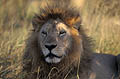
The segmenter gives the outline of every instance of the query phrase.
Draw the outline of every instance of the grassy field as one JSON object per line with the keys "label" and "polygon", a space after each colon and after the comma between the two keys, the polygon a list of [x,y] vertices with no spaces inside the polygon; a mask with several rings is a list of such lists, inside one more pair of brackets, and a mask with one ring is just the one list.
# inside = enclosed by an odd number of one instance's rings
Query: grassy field
{"label": "grassy field", "polygon": [[[34,13],[38,11],[38,5],[42,5],[41,6],[45,3],[42,4],[35,1],[36,2],[31,2],[31,0],[0,0],[0,79],[23,79],[21,78],[25,75],[21,75],[21,57],[23,53],[25,45],[25,41],[28,36],[28,33],[31,32],[31,19]],[[82,16],[83,20],[83,24],[88,35],[88,36],[92,37],[95,43],[95,46],[94,51],[98,52],[99,53],[106,53],[113,54],[115,55],[120,54],[120,13],[120,0],[87,0],[81,11]],[[79,7],[77,0],[76,1],[73,5]],[[76,3],[77,1],[77,5]]]}

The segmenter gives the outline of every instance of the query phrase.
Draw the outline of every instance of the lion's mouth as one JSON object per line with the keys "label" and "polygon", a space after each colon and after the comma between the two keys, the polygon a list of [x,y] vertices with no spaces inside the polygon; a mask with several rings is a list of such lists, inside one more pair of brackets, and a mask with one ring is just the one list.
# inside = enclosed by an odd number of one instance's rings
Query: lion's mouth
{"label": "lion's mouth", "polygon": [[56,55],[50,51],[45,57],[45,61],[48,63],[58,63],[62,60],[63,56],[60,56]]}
{"label": "lion's mouth", "polygon": [[62,58],[62,56],[58,56],[54,54],[50,53],[46,56],[44,57],[47,58],[47,57],[51,58],[51,59],[55,57],[58,58]]}
{"label": "lion's mouth", "polygon": [[61,60],[63,56],[58,56],[50,52],[49,54],[45,56],[45,61],[48,63],[59,63]]}

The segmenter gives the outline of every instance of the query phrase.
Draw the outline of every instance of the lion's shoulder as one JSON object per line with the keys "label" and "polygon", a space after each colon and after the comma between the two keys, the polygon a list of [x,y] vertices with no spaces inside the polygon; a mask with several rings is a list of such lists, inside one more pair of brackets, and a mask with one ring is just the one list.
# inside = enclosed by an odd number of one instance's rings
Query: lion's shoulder
{"label": "lion's shoulder", "polygon": [[93,59],[91,69],[92,67],[91,77],[95,77],[93,78],[91,79],[118,79],[116,78],[117,70],[117,65],[116,56],[108,54],[95,54],[97,53],[93,54]]}

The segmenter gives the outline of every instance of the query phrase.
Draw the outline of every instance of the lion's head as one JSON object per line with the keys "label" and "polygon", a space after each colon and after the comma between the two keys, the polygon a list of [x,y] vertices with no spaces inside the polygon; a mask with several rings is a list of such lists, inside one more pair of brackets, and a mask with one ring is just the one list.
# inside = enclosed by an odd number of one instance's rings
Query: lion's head
{"label": "lion's head", "polygon": [[[64,60],[64,57],[68,56],[69,53],[71,53],[73,52],[70,52],[73,44],[72,45],[72,41],[75,39],[72,38],[72,34],[73,35],[71,31],[73,28],[75,31],[78,31],[74,29],[74,28],[70,27],[61,20],[62,19],[56,18],[58,19],[50,19],[45,23],[41,26],[41,28],[38,32],[38,38],[39,42],[38,40],[40,46],[42,50],[42,52],[41,52],[44,56],[46,62],[49,63],[59,63],[63,58]],[[82,46],[78,48],[81,50],[81,52],[78,53],[81,53],[82,51],[82,47]],[[78,32],[76,34],[76,36],[80,37]],[[82,41],[78,41],[81,42],[82,44]]]}
{"label": "lion's head", "polygon": [[[69,54],[74,53],[75,56],[75,52],[76,52],[77,55],[76,56],[79,57],[83,50],[82,45],[82,38],[79,32],[80,28],[81,21],[80,16],[76,11],[74,14],[73,11],[71,9],[67,10],[67,11],[60,8],[50,8],[49,6],[49,10],[46,10],[42,12],[41,11],[41,15],[36,15],[33,19],[33,23],[34,31],[38,33],[37,37],[38,39],[39,47],[40,47],[42,52],[39,53],[42,53],[44,56],[44,60],[48,63],[58,63],[62,60],[69,56]],[[73,14],[69,14],[72,12]],[[80,23],[79,25],[77,24]],[[74,45],[77,44],[76,46]],[[75,51],[80,51],[78,52]],[[74,49],[76,50],[73,50]]]}

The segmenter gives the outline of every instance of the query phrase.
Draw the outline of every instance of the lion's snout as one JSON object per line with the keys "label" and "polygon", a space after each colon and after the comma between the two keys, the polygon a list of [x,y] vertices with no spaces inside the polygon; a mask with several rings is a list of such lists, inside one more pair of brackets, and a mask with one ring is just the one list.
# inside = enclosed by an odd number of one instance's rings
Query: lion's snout
{"label": "lion's snout", "polygon": [[50,45],[46,44],[45,47],[50,51],[55,48],[56,48],[57,44],[48,44]]}

